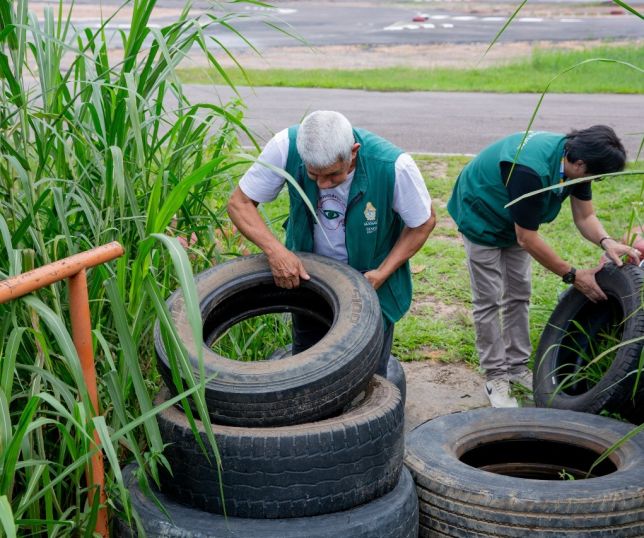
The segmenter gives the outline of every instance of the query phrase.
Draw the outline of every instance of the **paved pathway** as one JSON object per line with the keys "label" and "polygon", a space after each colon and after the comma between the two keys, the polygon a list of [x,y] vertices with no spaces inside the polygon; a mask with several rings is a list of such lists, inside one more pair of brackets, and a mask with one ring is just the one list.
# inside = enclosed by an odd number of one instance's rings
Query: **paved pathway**
{"label": "paved pathway", "polygon": [[[475,9],[466,2],[441,3],[421,2],[391,2],[375,0],[362,0],[358,2],[319,0],[312,2],[281,0],[271,2],[275,7],[242,3],[227,3],[223,9],[213,8],[212,2],[199,0],[193,3],[195,10],[206,9],[218,16],[237,13],[227,21],[242,33],[244,39],[215,25],[205,30],[206,35],[216,35],[218,41],[228,48],[247,49],[246,39],[250,39],[257,48],[297,45],[296,39],[289,34],[299,35],[315,46],[361,44],[367,45],[449,43],[490,43],[519,3],[479,3]],[[551,41],[605,39],[637,39],[642,37],[642,20],[617,5],[596,0],[576,6],[567,1],[545,9],[532,0],[520,12],[503,34],[503,41]],[[122,0],[78,0],[74,11],[73,22],[78,27],[98,28],[102,25],[101,14],[104,18],[122,4]],[[175,0],[158,0],[148,25],[153,28],[160,28],[176,21],[184,2]],[[119,46],[120,39],[114,38],[117,31],[130,28],[130,6],[126,6],[106,26],[106,33],[113,46]]]}
{"label": "paved pathway", "polygon": [[[411,152],[450,153],[474,154],[494,140],[512,132],[525,129],[540,96],[536,94],[512,94],[429,92],[372,92],[368,91],[279,88],[251,88],[243,87],[239,90],[247,105],[247,123],[257,134],[261,144],[273,133],[302,119],[308,112],[318,109],[340,110],[357,126],[372,130]],[[584,128],[596,123],[603,123],[612,126],[623,140],[630,158],[634,158],[642,138],[644,113],[644,95],[604,95],[550,94],[545,97],[532,129],[567,132],[572,128]],[[208,102],[226,101],[233,95],[228,87],[201,85],[186,85],[185,90],[193,102],[203,101]]]}

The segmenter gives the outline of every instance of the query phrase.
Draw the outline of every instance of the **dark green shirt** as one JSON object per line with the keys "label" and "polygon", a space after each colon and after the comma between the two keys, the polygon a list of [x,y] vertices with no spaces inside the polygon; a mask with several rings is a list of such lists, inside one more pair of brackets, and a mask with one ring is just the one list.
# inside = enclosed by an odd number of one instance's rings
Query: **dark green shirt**
{"label": "dark green shirt", "polygon": [[[463,168],[458,178],[447,206],[449,212],[463,235],[476,244],[503,248],[516,244],[514,221],[508,209],[504,207],[510,200],[508,191],[502,177],[501,162],[513,162],[531,168],[540,177],[541,187],[553,186],[562,180],[562,161],[566,137],[562,134],[543,132],[529,132],[522,148],[518,151],[525,133],[521,132],[511,135],[496,142],[486,148]],[[570,188],[548,190],[542,195],[540,203],[535,203],[533,209],[537,214],[537,222],[542,223],[551,222],[558,215],[562,203],[570,193]]]}

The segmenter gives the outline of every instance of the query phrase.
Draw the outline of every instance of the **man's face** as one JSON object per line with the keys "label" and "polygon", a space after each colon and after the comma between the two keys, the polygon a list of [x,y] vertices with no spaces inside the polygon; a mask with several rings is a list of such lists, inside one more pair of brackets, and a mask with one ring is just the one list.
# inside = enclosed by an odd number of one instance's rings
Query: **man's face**
{"label": "man's face", "polygon": [[356,143],[352,148],[350,161],[339,161],[327,167],[317,168],[306,165],[307,172],[310,179],[316,182],[319,189],[329,189],[334,188],[346,181],[348,174],[354,170],[358,151],[360,144]]}

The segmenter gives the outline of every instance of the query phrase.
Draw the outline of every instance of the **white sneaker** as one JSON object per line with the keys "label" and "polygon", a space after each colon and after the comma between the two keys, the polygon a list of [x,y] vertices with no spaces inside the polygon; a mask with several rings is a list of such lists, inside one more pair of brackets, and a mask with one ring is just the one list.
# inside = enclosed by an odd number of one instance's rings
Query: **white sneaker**
{"label": "white sneaker", "polygon": [[517,373],[510,374],[510,382],[514,384],[520,385],[531,392],[533,392],[533,375],[531,371],[527,368]]}
{"label": "white sneaker", "polygon": [[509,408],[518,407],[518,403],[516,399],[510,395],[510,387],[508,379],[504,378],[496,378],[486,382],[484,390],[493,408]]}

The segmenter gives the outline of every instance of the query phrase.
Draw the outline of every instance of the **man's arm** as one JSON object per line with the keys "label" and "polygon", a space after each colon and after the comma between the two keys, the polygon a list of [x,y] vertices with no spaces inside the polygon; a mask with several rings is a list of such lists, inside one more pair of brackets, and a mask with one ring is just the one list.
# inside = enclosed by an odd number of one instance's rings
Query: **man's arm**
{"label": "man's arm", "polygon": [[598,245],[606,250],[607,256],[618,266],[622,266],[621,256],[628,255],[633,258],[639,263],[639,251],[612,239],[613,238],[604,239],[600,246],[600,241],[608,235],[596,215],[591,201],[586,201],[571,197],[571,207],[574,221],[577,228],[584,237],[591,242]]}
{"label": "man's arm", "polygon": [[[563,260],[543,239],[537,231],[539,224],[538,215],[535,211],[543,201],[535,196],[534,200],[526,199],[510,207],[510,212],[515,224],[515,231],[519,245],[523,248],[542,265],[559,276],[563,276],[571,269],[572,265]],[[538,175],[533,169],[517,164],[513,170],[511,163],[502,163],[501,170],[511,200],[540,187],[541,183]],[[579,230],[585,238],[597,244],[607,234],[596,217],[590,200],[584,200],[571,196],[571,204],[574,220]],[[595,275],[599,268],[577,270],[574,286],[592,301],[605,300],[606,296],[596,282]],[[622,247],[613,250],[611,258],[621,265],[618,253]],[[602,242],[609,250],[613,249],[613,240],[606,239]],[[508,177],[512,169],[512,177]]]}
{"label": "man's arm", "polygon": [[[562,276],[570,270],[572,266],[561,258],[543,239],[536,230],[529,230],[515,224],[515,228],[518,244],[525,250],[538,262],[549,270],[560,276]],[[593,269],[577,269],[574,286],[581,292],[594,302],[607,299],[605,294],[597,284],[594,275],[600,268]]]}
{"label": "man's arm", "polygon": [[279,241],[270,231],[261,217],[257,209],[257,203],[246,195],[238,186],[229,199],[227,209],[229,217],[242,234],[261,249],[266,255],[277,286],[290,289],[300,286],[300,279],[309,280],[310,278],[300,259],[283,245]]}
{"label": "man's arm", "polygon": [[430,218],[424,223],[414,228],[404,227],[399,238],[390,252],[377,269],[366,272],[364,276],[366,277],[376,290],[401,266],[407,261],[421,248],[436,225],[436,219],[432,204],[431,214]]}

